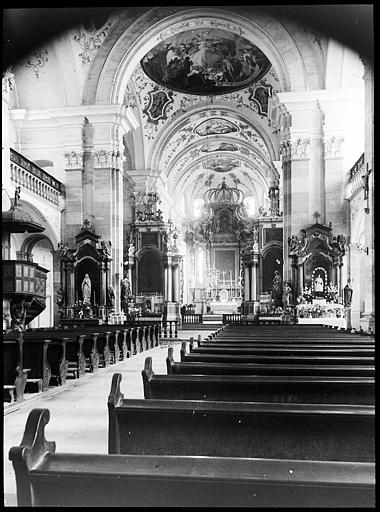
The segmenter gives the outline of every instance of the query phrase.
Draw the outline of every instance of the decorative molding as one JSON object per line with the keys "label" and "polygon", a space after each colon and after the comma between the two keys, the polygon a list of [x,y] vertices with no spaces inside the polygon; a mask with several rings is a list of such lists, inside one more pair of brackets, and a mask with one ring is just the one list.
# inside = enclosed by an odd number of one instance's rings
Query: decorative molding
{"label": "decorative molding", "polygon": [[248,89],[249,93],[250,93],[248,97],[250,104],[250,106],[256,110],[254,107],[257,106],[258,108],[257,113],[262,116],[268,116],[268,103],[269,99],[272,95],[272,85],[265,85],[260,83],[255,86]]}
{"label": "decorative molding", "polygon": [[364,189],[365,183],[365,175],[360,174],[362,173],[356,173],[350,183],[351,188],[350,193],[350,197],[354,196],[363,189]]}
{"label": "decorative molding", "polygon": [[324,141],[325,147],[325,157],[327,158],[342,157],[341,147],[344,140],[344,137],[340,136],[332,136]]}
{"label": "decorative molding", "polygon": [[280,147],[280,155],[281,155],[283,159],[289,159],[291,158],[291,154],[292,148],[291,144],[289,141],[285,140],[286,141],[281,142]]}
{"label": "decorative molding", "polygon": [[152,91],[148,91],[148,97],[149,97],[147,106],[143,109],[143,113],[148,116],[148,122],[152,123],[157,124],[159,120],[167,120],[167,110],[169,105],[174,102],[173,97],[173,92],[162,89],[155,87]]}
{"label": "decorative molding", "polygon": [[108,22],[109,23],[105,24],[101,30],[95,32],[93,31],[88,31],[83,28],[82,29],[78,29],[73,38],[76,43],[81,47],[82,51],[79,55],[82,61],[83,65],[90,63],[93,61],[98,50],[107,36],[112,23]]}
{"label": "decorative molding", "polygon": [[43,68],[48,60],[48,50],[44,49],[37,48],[29,55],[25,61],[25,66],[32,69],[35,74],[37,79],[39,79],[39,72],[40,68]]}
{"label": "decorative molding", "polygon": [[15,84],[15,76],[10,67],[3,73],[2,82],[2,90],[3,96],[7,95],[14,90]]}
{"label": "decorative molding", "polygon": [[309,158],[310,152],[310,139],[308,138],[298,138],[296,141],[292,142],[291,147],[291,156],[293,160],[296,159],[305,159]]}
{"label": "decorative molding", "polygon": [[66,160],[66,169],[79,169],[83,167],[83,152],[79,152],[71,151],[72,152],[65,153],[64,156]]}
{"label": "decorative molding", "polygon": [[107,151],[103,149],[94,152],[94,168],[103,168],[122,169],[123,157],[119,152],[111,151]]}

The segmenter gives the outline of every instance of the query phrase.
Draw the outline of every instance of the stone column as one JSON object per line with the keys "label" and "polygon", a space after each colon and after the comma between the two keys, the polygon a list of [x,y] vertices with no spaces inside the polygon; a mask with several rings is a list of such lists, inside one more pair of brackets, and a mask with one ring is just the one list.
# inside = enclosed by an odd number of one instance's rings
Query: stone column
{"label": "stone column", "polygon": [[172,264],[170,263],[168,264],[167,273],[167,300],[168,302],[172,302],[173,298],[172,297],[173,281],[172,276]]}
{"label": "stone column", "polygon": [[309,175],[309,222],[312,222],[314,212],[317,211],[320,213],[320,223],[325,224],[325,180],[324,157],[323,135],[322,128],[324,120],[324,115],[317,100],[311,117],[310,148]]}
{"label": "stone column", "polygon": [[107,293],[107,283],[108,279],[107,274],[106,264],[102,262],[101,265],[101,276],[100,291],[100,295],[99,299],[100,303],[99,305],[101,306],[105,306],[106,305]]}
{"label": "stone column", "polygon": [[172,299],[174,302],[178,302],[179,300],[179,266],[177,265],[173,267],[173,284]]}
{"label": "stone column", "polygon": [[62,227],[64,235],[64,240],[71,245],[75,245],[75,236],[77,235],[81,228],[84,217],[83,216],[83,202],[82,183],[83,161],[83,152],[71,150],[73,151],[65,153],[66,161],[66,167],[65,171],[66,177],[65,183],[66,191],[66,202],[65,206],[66,210],[65,223]]}
{"label": "stone column", "polygon": [[67,298],[68,302],[67,304],[68,306],[72,306],[76,300],[82,300],[82,297],[76,296],[77,294],[75,287],[75,274],[74,267],[73,263],[69,262],[68,262],[66,266],[67,272],[67,279],[68,289]]}
{"label": "stone column", "polygon": [[244,286],[245,298],[245,302],[251,301],[250,300],[250,270],[248,265],[246,264],[245,263],[244,271],[245,275],[244,276]]}
{"label": "stone column", "polygon": [[166,264],[164,268],[164,301],[167,301],[168,299],[168,265]]}
{"label": "stone column", "polygon": [[251,278],[252,276],[251,283],[251,301],[256,301],[258,300],[257,295],[257,273],[258,259],[257,255],[253,255],[253,261],[251,269]]}

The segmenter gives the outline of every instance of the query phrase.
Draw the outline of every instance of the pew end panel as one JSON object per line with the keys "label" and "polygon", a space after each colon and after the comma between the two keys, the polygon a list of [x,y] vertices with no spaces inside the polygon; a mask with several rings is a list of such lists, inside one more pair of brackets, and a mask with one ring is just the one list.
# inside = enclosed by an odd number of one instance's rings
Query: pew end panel
{"label": "pew end panel", "polygon": [[48,409],[33,409],[30,413],[27,421],[23,437],[19,446],[12,447],[9,452],[9,459],[12,463],[15,471],[17,490],[17,500],[18,506],[32,506],[32,495],[29,481],[28,474],[41,460],[47,453],[54,453],[57,445],[54,441],[50,442],[45,439],[45,427],[50,419],[50,413]]}
{"label": "pew end panel", "polygon": [[142,371],[143,386],[144,392],[144,398],[146,399],[150,399],[151,397],[151,389],[150,382],[152,378],[154,375],[154,373],[152,369],[152,357],[146,357],[145,360],[144,368]]}
{"label": "pew end panel", "polygon": [[116,454],[120,452],[120,436],[119,427],[117,419],[116,410],[122,401],[124,396],[120,389],[120,383],[122,379],[122,375],[119,373],[115,373],[112,378],[111,387],[107,402],[108,406],[109,423],[108,442],[108,453],[112,454]]}
{"label": "pew end panel", "polygon": [[167,373],[168,375],[173,373],[174,358],[173,355],[173,347],[169,347],[168,350],[168,354],[166,360],[167,369]]}
{"label": "pew end panel", "polygon": [[184,341],[181,343],[180,356],[180,360],[181,362],[185,360],[186,354],[186,341]]}

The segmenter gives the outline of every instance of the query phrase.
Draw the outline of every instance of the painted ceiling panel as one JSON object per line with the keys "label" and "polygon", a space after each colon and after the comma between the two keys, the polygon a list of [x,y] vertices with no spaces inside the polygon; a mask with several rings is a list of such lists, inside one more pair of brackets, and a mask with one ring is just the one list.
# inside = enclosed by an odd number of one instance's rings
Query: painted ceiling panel
{"label": "painted ceiling panel", "polygon": [[215,28],[208,29],[195,29],[187,30],[166,39],[151,49],[141,61],[141,65],[146,74],[155,82],[168,88],[177,91],[197,95],[216,95],[229,93],[246,87],[256,82],[265,75],[272,65],[262,51],[245,38],[227,30]]}

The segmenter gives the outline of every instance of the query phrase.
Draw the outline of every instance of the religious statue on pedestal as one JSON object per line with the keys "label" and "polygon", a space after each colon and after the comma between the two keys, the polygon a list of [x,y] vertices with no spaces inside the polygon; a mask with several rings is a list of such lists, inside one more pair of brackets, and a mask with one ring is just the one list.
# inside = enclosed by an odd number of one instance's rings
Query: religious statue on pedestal
{"label": "religious statue on pedestal", "polygon": [[81,287],[83,300],[83,304],[91,304],[91,281],[88,273],[86,273],[82,282]]}
{"label": "religious statue on pedestal", "polygon": [[287,282],[284,283],[283,294],[283,302],[284,308],[288,307],[290,304],[292,289],[289,283]]}
{"label": "religious statue on pedestal", "polygon": [[353,290],[352,289],[350,286],[351,281],[349,278],[346,285],[343,290],[344,296],[344,306],[348,307],[351,306]]}
{"label": "religious statue on pedestal", "polygon": [[272,299],[274,303],[275,306],[279,306],[282,302],[282,295],[283,289],[282,282],[282,278],[279,271],[275,269],[274,274],[274,276],[272,288]]}
{"label": "religious statue on pedestal", "polygon": [[110,286],[109,284],[107,292],[108,297],[108,301],[111,308],[114,308],[115,306],[115,295],[114,290],[111,284]]}
{"label": "religious statue on pedestal", "polygon": [[324,288],[324,284],[321,274],[317,274],[317,275],[314,280],[314,287],[315,295],[318,296],[322,296],[323,294]]}
{"label": "religious statue on pedestal", "polygon": [[128,311],[128,301],[131,295],[131,291],[130,284],[128,277],[125,275],[123,279],[121,280],[120,285],[120,294],[121,308],[126,314]]}

